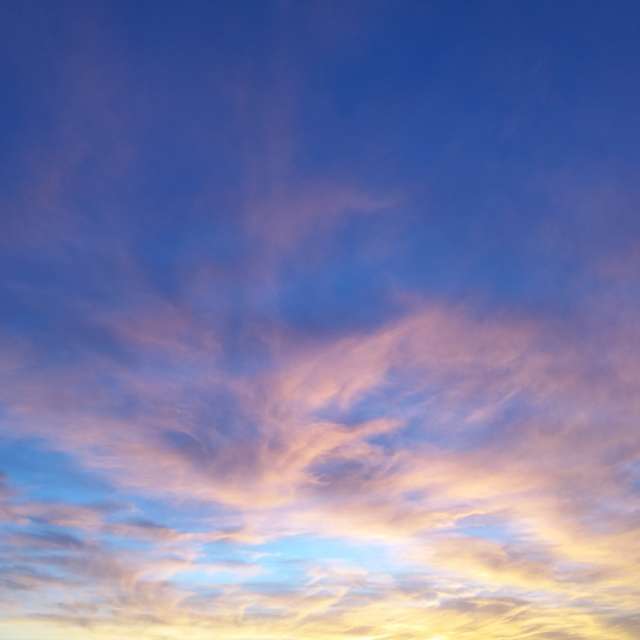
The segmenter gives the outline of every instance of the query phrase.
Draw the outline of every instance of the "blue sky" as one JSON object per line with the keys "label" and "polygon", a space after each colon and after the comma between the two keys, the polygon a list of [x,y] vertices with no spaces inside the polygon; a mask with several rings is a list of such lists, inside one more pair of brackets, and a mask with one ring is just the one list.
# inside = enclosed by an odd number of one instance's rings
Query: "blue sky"
{"label": "blue sky", "polygon": [[373,640],[630,640],[638,636],[639,435],[640,218],[638,214],[640,10],[633,2],[358,2],[193,2],[180,6],[172,2],[5,2],[0,10],[0,122],[0,515],[0,637],[10,640],[73,638]]}

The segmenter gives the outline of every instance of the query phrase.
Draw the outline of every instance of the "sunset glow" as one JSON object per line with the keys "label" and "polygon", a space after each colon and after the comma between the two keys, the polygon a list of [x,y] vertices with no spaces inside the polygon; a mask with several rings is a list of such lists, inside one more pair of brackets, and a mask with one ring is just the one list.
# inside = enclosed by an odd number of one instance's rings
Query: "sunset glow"
{"label": "sunset glow", "polygon": [[0,640],[638,640],[640,636],[640,41],[640,6],[630,2],[331,0],[208,2],[10,2],[0,8],[3,131],[0,154]]}

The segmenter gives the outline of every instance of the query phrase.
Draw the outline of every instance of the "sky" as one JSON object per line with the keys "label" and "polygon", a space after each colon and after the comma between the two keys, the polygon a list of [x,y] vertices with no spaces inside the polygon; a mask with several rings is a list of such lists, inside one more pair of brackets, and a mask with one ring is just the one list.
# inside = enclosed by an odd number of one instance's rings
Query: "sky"
{"label": "sky", "polygon": [[12,640],[638,640],[640,629],[640,9],[637,2],[578,0],[389,0],[20,2],[5,0],[0,9],[0,564],[0,639]]}

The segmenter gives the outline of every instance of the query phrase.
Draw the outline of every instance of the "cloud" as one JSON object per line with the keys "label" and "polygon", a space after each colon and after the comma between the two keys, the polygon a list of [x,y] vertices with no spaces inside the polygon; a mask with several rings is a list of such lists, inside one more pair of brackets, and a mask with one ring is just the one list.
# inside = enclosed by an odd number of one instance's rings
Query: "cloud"
{"label": "cloud", "polygon": [[[231,630],[230,621],[252,596],[231,590],[214,597],[230,612],[211,618],[187,604],[196,594],[178,585],[181,572],[235,571],[234,567],[204,560],[206,545],[220,543],[242,546],[304,534],[380,543],[394,548],[400,562],[426,572],[450,591],[452,582],[479,590],[457,605],[455,589],[417,618],[400,590],[387,593],[369,606],[370,571],[343,576],[349,586],[327,586],[315,576],[299,598],[257,598],[243,620],[266,638],[293,632],[333,635],[376,625],[408,638],[418,637],[418,625],[431,624],[435,633],[497,637],[505,626],[542,637],[586,624],[595,639],[609,623],[608,606],[631,616],[640,568],[632,556],[638,528],[633,467],[639,448],[632,425],[636,398],[617,382],[622,375],[633,386],[619,332],[609,341],[606,370],[595,369],[591,354],[580,349],[581,338],[563,343],[546,327],[518,317],[479,318],[465,309],[430,303],[415,306],[375,330],[309,343],[278,344],[278,358],[256,373],[229,375],[220,360],[199,348],[198,324],[185,319],[185,340],[164,342],[148,351],[144,323],[156,314],[145,310],[135,335],[113,324],[109,330],[135,357],[136,371],[90,355],[52,377],[29,376],[5,391],[5,405],[24,431],[74,455],[86,466],[124,490],[220,506],[237,525],[181,531],[145,518],[123,518],[108,510],[63,506],[10,507],[18,522],[40,521],[68,530],[76,528],[105,543],[109,536],[163,546],[174,558],[147,549],[142,565],[127,570],[123,551],[87,565],[71,558],[64,566],[75,576],[80,568],[103,581],[108,594],[117,584],[126,585],[127,618],[133,623],[154,597],[170,604],[156,615],[167,626],[169,610],[206,628]],[[96,372],[135,394],[137,408],[124,417],[105,395],[98,414],[99,378]],[[501,609],[479,603],[479,593],[516,593],[525,603],[501,623]],[[566,611],[553,614],[533,602],[565,602]],[[48,535],[47,542],[77,539],[63,531]],[[19,540],[44,541],[27,532]],[[163,367],[150,366],[162,352]],[[608,438],[599,438],[605,420]],[[625,631],[607,631],[623,639]]]}

